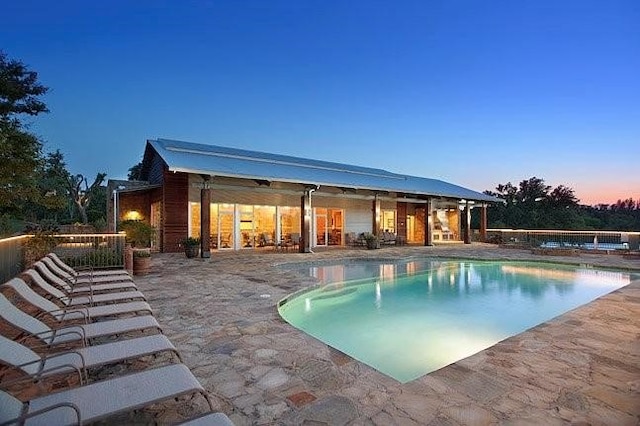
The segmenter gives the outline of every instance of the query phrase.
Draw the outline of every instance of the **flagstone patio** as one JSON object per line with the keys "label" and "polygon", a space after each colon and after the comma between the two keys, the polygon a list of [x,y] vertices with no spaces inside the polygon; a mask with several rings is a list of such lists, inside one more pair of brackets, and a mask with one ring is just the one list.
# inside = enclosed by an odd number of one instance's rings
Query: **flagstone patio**
{"label": "flagstone patio", "polygon": [[500,248],[482,244],[465,245],[457,244],[432,247],[391,247],[380,250],[336,249],[309,254],[256,251],[214,252],[211,259],[187,259],[184,254],[153,254],[152,274],[134,279],[146,296],[166,334],[181,352],[185,362],[213,397],[219,411],[225,412],[236,425],[282,424],[287,425],[348,425],[595,424],[637,425],[640,421],[640,280],[600,299],[495,345],[491,348],[403,385],[286,324],[278,315],[276,304],[282,298],[296,290],[315,284],[314,280],[276,266],[280,264],[350,258],[400,258],[415,255],[488,259],[528,259],[627,268],[640,270],[640,260],[607,254],[564,257],[533,255],[530,251]]}

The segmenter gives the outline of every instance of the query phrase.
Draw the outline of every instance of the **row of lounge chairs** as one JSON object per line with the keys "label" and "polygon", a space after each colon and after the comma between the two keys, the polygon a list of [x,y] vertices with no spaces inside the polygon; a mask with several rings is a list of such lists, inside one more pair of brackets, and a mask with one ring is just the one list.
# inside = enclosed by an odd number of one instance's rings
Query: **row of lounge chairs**
{"label": "row of lounge chairs", "polygon": [[[64,263],[53,253],[36,263],[21,275],[0,286],[0,424],[59,425],[94,423],[155,404],[183,397],[201,395],[207,402],[210,411],[181,423],[187,425],[233,425],[224,414],[213,412],[213,404],[207,392],[182,362],[179,352],[164,334],[143,294],[138,290],[130,276],[125,271],[100,271],[78,272]],[[134,369],[128,361],[154,357],[151,366]],[[108,377],[98,378],[108,369]]]}

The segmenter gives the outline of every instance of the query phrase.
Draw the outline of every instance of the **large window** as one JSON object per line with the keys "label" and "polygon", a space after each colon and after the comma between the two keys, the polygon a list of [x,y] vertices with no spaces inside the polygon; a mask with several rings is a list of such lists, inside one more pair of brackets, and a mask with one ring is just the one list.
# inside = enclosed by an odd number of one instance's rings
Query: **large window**
{"label": "large window", "polygon": [[382,215],[381,230],[392,233],[396,234],[396,214],[395,210],[382,210]]}
{"label": "large window", "polygon": [[[290,239],[292,234],[300,234],[300,208],[294,207],[281,207],[258,205],[211,204],[210,209],[211,222],[210,227],[211,248],[227,249],[250,248],[272,246],[277,243],[278,227],[279,231],[280,241],[286,241]],[[200,203],[194,202],[189,204],[189,236],[200,237],[200,228],[201,220]]]}

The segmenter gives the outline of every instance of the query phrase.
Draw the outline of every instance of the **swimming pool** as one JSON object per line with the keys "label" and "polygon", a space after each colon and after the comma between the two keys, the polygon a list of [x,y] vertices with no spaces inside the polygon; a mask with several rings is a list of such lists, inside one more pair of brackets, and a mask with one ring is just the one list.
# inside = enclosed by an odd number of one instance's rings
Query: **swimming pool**
{"label": "swimming pool", "polygon": [[528,262],[503,262],[420,259],[404,261],[359,261],[304,267],[300,271],[318,278],[322,284],[311,289],[301,291],[279,302],[279,314],[291,325],[389,376],[403,383],[407,382],[485,349],[500,341],[595,299],[640,278],[638,274],[574,266]]}

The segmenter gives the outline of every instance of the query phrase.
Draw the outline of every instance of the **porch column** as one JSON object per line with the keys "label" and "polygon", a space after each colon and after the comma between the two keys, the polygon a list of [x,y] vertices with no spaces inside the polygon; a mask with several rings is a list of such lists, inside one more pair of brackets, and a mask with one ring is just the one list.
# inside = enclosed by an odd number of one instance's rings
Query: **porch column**
{"label": "porch column", "polygon": [[200,211],[201,215],[200,228],[201,254],[202,258],[211,258],[210,247],[210,213],[211,193],[211,189],[204,187],[206,188],[201,189],[201,198]]}
{"label": "porch column", "polygon": [[302,253],[311,253],[311,248],[312,224],[311,217],[312,213],[311,198],[311,194],[312,190],[306,189],[301,199],[301,240],[299,246],[299,251]]}
{"label": "porch column", "polygon": [[483,243],[487,241],[487,205],[488,204],[484,203],[481,205],[480,218],[480,239]]}
{"label": "porch column", "polygon": [[471,244],[471,231],[470,224],[471,226],[470,213],[470,208],[469,201],[466,201],[465,203],[462,220],[463,229],[463,233],[464,243],[467,244]]}
{"label": "porch column", "polygon": [[373,229],[372,231],[373,235],[378,235],[379,233],[381,221],[381,203],[379,199],[377,194],[376,194],[373,201],[372,208],[372,225]]}
{"label": "porch column", "polygon": [[432,208],[433,210],[432,204],[432,200],[429,198],[427,198],[425,206],[424,227],[425,231],[424,234],[425,239],[424,240],[424,246],[433,246],[433,229]]}

